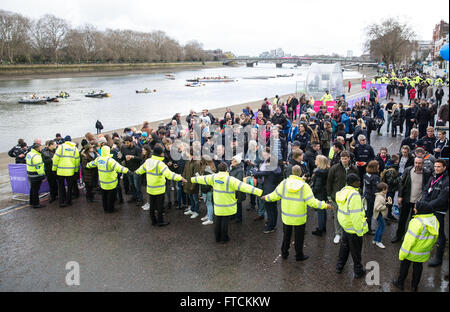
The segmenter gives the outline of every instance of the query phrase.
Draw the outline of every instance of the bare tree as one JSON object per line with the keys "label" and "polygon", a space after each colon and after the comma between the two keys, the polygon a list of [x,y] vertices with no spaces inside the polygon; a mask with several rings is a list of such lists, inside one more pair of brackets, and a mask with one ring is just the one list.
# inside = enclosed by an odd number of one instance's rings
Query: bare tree
{"label": "bare tree", "polygon": [[364,45],[365,51],[370,52],[371,56],[377,60],[382,61],[388,64],[396,64],[409,58],[411,54],[410,52],[413,47],[416,34],[407,23],[401,23],[397,18],[389,18],[382,21],[381,24],[377,24],[369,25],[366,29],[366,41]]}
{"label": "bare tree", "polygon": [[14,63],[17,56],[21,53],[24,57],[28,52],[28,34],[30,26],[30,22],[27,18],[20,15],[4,11],[0,11],[0,58],[3,62],[3,58],[6,57],[10,63]]}
{"label": "bare tree", "polygon": [[70,28],[69,24],[64,20],[57,17],[53,15],[47,14],[41,18],[35,23],[33,33],[34,38],[34,42],[37,48],[42,51],[47,50],[50,52],[54,62],[57,63],[58,61],[58,54],[59,50],[63,47],[65,37]]}

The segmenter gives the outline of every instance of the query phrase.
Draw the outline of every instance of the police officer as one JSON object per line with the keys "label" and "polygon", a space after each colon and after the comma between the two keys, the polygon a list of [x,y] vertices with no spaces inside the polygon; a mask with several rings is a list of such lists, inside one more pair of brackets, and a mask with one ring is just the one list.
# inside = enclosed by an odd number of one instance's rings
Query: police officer
{"label": "police officer", "polygon": [[30,184],[30,189],[29,204],[34,208],[41,208],[46,206],[39,204],[39,195],[38,193],[42,182],[45,178],[45,172],[44,165],[41,154],[42,146],[38,143],[34,143],[31,148],[30,152],[27,153],[26,158],[27,173]]}
{"label": "police officer", "polygon": [[288,252],[291,242],[292,231],[294,230],[296,257],[296,261],[303,261],[310,257],[303,254],[304,237],[307,214],[307,206],[322,209],[332,209],[332,206],[316,199],[310,187],[301,177],[302,171],[300,166],[296,165],[292,169],[292,174],[281,182],[272,193],[262,197],[263,200],[270,202],[281,200],[281,212],[283,224],[283,241],[281,249],[283,259],[287,259],[289,252]]}
{"label": "police officer", "polygon": [[116,161],[112,157],[110,153],[110,146],[104,145],[101,149],[101,155],[94,160],[90,162],[86,165],[86,168],[98,168],[99,179],[102,195],[102,202],[105,213],[110,213],[114,212],[114,205],[116,197],[117,190],[116,189],[118,182],[117,173],[128,174],[132,174],[128,169],[122,166]]}
{"label": "police officer", "polygon": [[432,207],[429,203],[422,201],[418,202],[414,208],[415,215],[410,222],[401,247],[399,251],[400,271],[398,278],[392,282],[396,287],[402,290],[404,289],[404,282],[407,276],[410,265],[413,264],[412,290],[417,291],[423,268],[423,263],[429,260],[431,252],[437,240],[440,226],[436,216],[434,216]]}
{"label": "police officer", "polygon": [[[326,102],[331,101],[333,101],[333,99],[331,95],[328,90],[326,90],[326,94],[324,94],[320,100],[321,101],[323,102],[323,105],[326,105]],[[314,103],[311,103],[311,105],[314,105]]]}
{"label": "police officer", "polygon": [[343,229],[343,235],[340,248],[338,261],[336,267],[336,273],[341,274],[348,258],[350,252],[351,253],[354,265],[354,277],[357,278],[364,276],[365,270],[361,263],[361,254],[362,250],[363,236],[368,230],[368,225],[366,221],[364,207],[363,209],[362,200],[359,192],[360,180],[357,174],[350,173],[346,179],[346,186],[340,191],[336,193],[336,202],[338,205],[338,221]]}
{"label": "police officer", "polygon": [[[71,141],[71,137],[66,135],[64,144],[59,145],[53,157],[53,162],[52,171],[56,171],[58,183],[59,193],[59,207],[65,207],[72,204],[72,197],[73,187],[76,186],[76,176],[75,174],[79,172],[80,160],[80,155],[75,143]],[[67,194],[65,187],[65,181],[67,184]]]}
{"label": "police officer", "polygon": [[[146,160],[145,163],[134,172],[139,175],[146,173],[147,187],[147,193],[149,194],[150,214],[152,225],[165,226],[169,224],[169,222],[164,222],[163,217],[164,200],[166,189],[166,179],[177,181],[188,182],[182,176],[171,171],[164,162],[164,147],[158,143],[154,148],[152,157]],[[155,215],[155,208],[157,211],[157,218]]]}
{"label": "police officer", "polygon": [[262,194],[262,190],[254,187],[235,178],[229,176],[227,163],[221,162],[218,166],[218,173],[211,175],[192,177],[191,182],[205,185],[209,185],[213,187],[214,213],[216,217],[215,224],[215,233],[216,243],[221,241],[225,243],[229,241],[228,230],[228,222],[229,216],[236,214],[237,210],[237,203],[235,191],[238,191],[254,195],[261,196]]}

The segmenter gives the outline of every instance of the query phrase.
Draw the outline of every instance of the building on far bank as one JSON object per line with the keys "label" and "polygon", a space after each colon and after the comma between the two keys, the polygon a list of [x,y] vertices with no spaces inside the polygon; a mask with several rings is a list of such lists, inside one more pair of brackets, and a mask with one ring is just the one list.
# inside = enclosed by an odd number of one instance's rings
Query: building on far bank
{"label": "building on far bank", "polygon": [[440,56],[440,50],[442,46],[446,43],[448,43],[449,29],[449,23],[445,22],[446,21],[441,20],[439,24],[436,24],[434,29],[433,31],[432,44],[432,48],[431,55],[434,60]]}
{"label": "building on far bank", "polygon": [[430,53],[432,50],[432,41],[428,40],[416,40],[415,43],[415,47],[416,48],[411,51],[411,58],[412,60],[416,60],[425,61],[428,57]]}

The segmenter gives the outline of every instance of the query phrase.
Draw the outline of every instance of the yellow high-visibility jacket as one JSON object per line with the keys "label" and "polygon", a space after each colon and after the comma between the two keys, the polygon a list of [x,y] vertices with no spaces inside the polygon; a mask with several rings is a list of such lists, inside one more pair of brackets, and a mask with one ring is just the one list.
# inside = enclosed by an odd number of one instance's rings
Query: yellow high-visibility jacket
{"label": "yellow high-visibility jacket", "polygon": [[79,171],[80,161],[80,157],[79,152],[74,142],[66,142],[57,147],[53,158],[53,162],[52,171],[56,171],[56,174],[60,176],[72,176]]}
{"label": "yellow high-visibility jacket", "polygon": [[353,187],[347,185],[340,191],[336,193],[336,202],[338,206],[338,221],[345,232],[352,234],[356,234],[359,236],[363,236],[368,230],[368,225],[366,221],[365,213],[361,197],[357,189]]}
{"label": "yellow high-visibility jacket", "polygon": [[146,173],[147,187],[147,193],[151,195],[157,195],[164,194],[166,190],[166,179],[177,181],[181,181],[182,177],[181,175],[173,173],[164,162],[164,157],[152,155],[152,157],[146,160],[147,161],[134,172],[139,175]]}
{"label": "yellow high-visibility jacket", "polygon": [[439,223],[436,217],[432,214],[423,214],[421,215],[415,215],[410,222],[401,247],[399,251],[399,260],[403,260],[406,259],[415,262],[425,262],[429,260],[431,251],[437,240],[439,231]]}
{"label": "yellow high-visibility jacket", "polygon": [[302,178],[295,175],[290,175],[289,177],[281,182],[273,192],[265,196],[265,201],[276,201],[281,199],[281,214],[283,223],[287,225],[293,225],[295,226],[305,224],[307,219],[307,206],[314,207],[312,208],[326,209],[327,205],[324,201],[320,201],[315,198],[310,187]]}
{"label": "yellow high-visibility jacket", "polygon": [[235,194],[236,191],[238,191],[254,195],[261,196],[263,191],[260,189],[230,176],[228,172],[218,172],[220,173],[209,175],[192,177],[191,182],[205,185],[209,185],[213,187],[214,214],[218,216],[227,216],[236,214],[237,210],[237,200]]}

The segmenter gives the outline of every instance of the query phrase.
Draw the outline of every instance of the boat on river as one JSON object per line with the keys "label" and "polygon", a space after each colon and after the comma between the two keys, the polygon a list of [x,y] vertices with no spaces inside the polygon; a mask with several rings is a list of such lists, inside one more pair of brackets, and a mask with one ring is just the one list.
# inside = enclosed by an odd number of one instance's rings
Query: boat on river
{"label": "boat on river", "polygon": [[97,98],[110,97],[110,94],[109,93],[105,93],[102,89],[102,91],[95,93],[97,92],[92,91],[87,94],[85,94],[85,97]]}
{"label": "boat on river", "polygon": [[185,86],[190,87],[199,87],[204,86],[206,85],[199,82],[193,82],[185,84]]}
{"label": "boat on river", "polygon": [[185,80],[188,82],[198,82],[202,83],[213,82],[232,82],[236,81],[236,79],[231,77],[223,76],[220,76],[216,77],[205,77],[201,78],[191,79]]}
{"label": "boat on river", "polygon": [[18,102],[18,103],[23,104],[46,104],[47,102],[47,98],[37,97],[31,96],[33,97],[27,97],[21,98]]}
{"label": "boat on river", "polygon": [[[146,94],[147,93],[152,93],[152,90],[151,90],[147,88],[146,88],[142,90],[136,90],[136,92],[137,94],[142,93]],[[156,92],[156,90],[153,90],[153,92]]]}
{"label": "boat on river", "polygon": [[276,76],[278,77],[292,77],[295,75],[292,73],[290,74],[280,74]]}
{"label": "boat on river", "polygon": [[175,80],[176,78],[174,74],[166,74],[164,77],[167,79],[171,80]]}
{"label": "boat on river", "polygon": [[46,101],[49,102],[59,102],[58,98],[56,97],[47,97]]}

